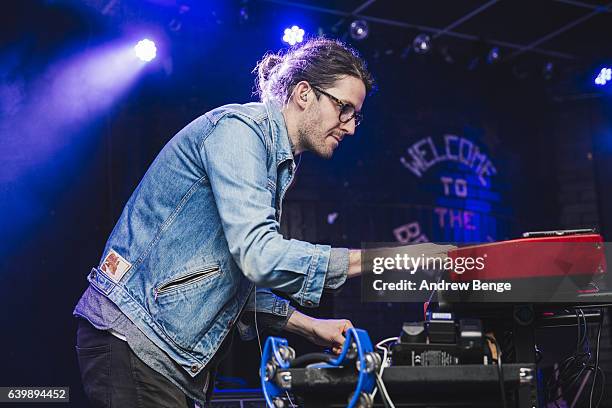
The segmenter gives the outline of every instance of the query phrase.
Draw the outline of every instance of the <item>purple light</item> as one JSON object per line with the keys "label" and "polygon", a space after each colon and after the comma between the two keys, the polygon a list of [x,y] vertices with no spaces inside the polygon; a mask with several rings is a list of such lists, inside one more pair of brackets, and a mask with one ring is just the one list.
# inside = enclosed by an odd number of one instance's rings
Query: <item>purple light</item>
{"label": "purple light", "polygon": [[331,225],[335,222],[339,215],[339,213],[337,212],[332,212],[327,215],[327,223]]}
{"label": "purple light", "polygon": [[134,47],[134,51],[137,57],[141,60],[146,62],[150,62],[152,60],[156,57],[157,49],[154,42],[148,39],[143,39],[137,43]]}
{"label": "purple light", "polygon": [[57,158],[59,152],[72,151],[88,134],[82,130],[94,122],[123,96],[140,73],[144,65],[136,63],[132,44],[121,41],[83,52],[52,63],[38,78],[31,80],[27,87],[23,81],[16,80],[11,83],[5,83],[0,86],[0,106],[8,107],[6,116],[0,120],[0,140],[2,144],[0,151],[0,160],[2,167],[0,174],[0,182],[15,180],[30,170]]}

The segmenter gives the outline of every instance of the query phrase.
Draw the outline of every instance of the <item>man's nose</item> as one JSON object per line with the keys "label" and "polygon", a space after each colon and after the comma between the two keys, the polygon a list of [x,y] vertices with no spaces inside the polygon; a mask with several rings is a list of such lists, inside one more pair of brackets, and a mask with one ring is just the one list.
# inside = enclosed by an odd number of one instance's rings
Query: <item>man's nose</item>
{"label": "man's nose", "polygon": [[355,122],[355,118],[352,118],[352,119],[345,123],[341,123],[341,130],[343,130],[346,134],[350,135],[354,135],[355,129],[356,129]]}

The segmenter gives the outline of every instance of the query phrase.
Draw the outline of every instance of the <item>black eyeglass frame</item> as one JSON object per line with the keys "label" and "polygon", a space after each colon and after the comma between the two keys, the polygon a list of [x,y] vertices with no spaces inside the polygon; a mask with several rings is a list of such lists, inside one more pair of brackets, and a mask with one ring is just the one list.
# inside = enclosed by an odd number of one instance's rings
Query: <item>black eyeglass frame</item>
{"label": "black eyeglass frame", "polygon": [[[363,120],[363,114],[361,111],[357,111],[354,105],[350,103],[346,103],[338,98],[323,90],[318,87],[311,85],[314,90],[326,96],[332,100],[340,109],[339,120],[342,123],[347,123],[354,118],[355,120],[355,127],[359,126],[359,125]],[[344,114],[346,108],[352,109],[352,113],[346,120],[342,120],[343,112]]]}

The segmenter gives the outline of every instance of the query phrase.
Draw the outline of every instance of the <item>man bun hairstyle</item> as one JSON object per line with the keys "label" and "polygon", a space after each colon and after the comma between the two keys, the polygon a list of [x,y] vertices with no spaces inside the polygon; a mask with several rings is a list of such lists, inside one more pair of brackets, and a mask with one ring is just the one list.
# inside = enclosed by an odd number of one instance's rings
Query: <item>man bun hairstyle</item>
{"label": "man bun hairstyle", "polygon": [[257,73],[257,80],[259,84],[263,84],[267,82],[273,69],[280,63],[282,63],[283,59],[281,55],[271,53],[267,53],[257,65],[256,69]]}
{"label": "man bun hairstyle", "polygon": [[253,72],[257,74],[256,83],[256,92],[261,101],[272,101],[283,105],[287,103],[296,85],[303,80],[314,86],[325,89],[332,87],[336,81],[346,76],[352,76],[363,81],[366,89],[366,95],[370,93],[374,86],[374,80],[368,70],[365,62],[356,51],[340,41],[318,37],[277,54],[268,53],[260,60]]}

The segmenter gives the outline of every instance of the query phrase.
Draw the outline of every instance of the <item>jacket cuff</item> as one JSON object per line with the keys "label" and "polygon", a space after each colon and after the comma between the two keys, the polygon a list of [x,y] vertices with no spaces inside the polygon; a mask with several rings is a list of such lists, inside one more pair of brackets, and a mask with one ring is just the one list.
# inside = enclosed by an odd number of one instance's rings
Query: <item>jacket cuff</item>
{"label": "jacket cuff", "polygon": [[325,282],[325,278],[328,270],[331,248],[329,245],[314,245],[311,263],[308,269],[307,275],[305,276],[304,283],[297,297],[296,297],[300,305],[308,307],[316,307],[319,305]]}
{"label": "jacket cuff", "polygon": [[[241,339],[246,341],[254,339],[257,335],[256,327],[260,331],[268,331],[274,334],[277,334],[284,330],[291,316],[296,309],[287,303],[285,309],[285,314],[277,314],[273,312],[260,311],[256,314],[251,311],[246,312],[238,321],[237,328]],[[254,323],[255,318],[257,318],[257,327]]]}
{"label": "jacket cuff", "polygon": [[325,289],[336,289],[344,284],[348,276],[349,260],[349,250],[346,248],[331,248],[328,270],[325,281]]}
{"label": "jacket cuff", "polygon": [[289,305],[287,310],[287,314],[283,316],[269,313],[257,313],[258,326],[270,331],[275,334],[279,333],[284,330],[287,324],[289,319],[295,310],[294,307]]}

